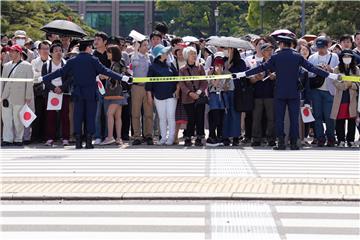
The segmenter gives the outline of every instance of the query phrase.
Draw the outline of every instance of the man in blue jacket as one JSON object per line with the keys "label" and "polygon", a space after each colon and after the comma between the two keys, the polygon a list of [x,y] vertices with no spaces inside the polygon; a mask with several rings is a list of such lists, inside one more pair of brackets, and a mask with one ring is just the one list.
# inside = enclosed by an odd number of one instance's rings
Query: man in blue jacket
{"label": "man in blue jacket", "polygon": [[254,75],[258,73],[270,70],[276,73],[275,91],[274,96],[276,120],[275,118],[276,128],[276,134],[278,139],[278,143],[274,150],[285,150],[286,146],[284,140],[284,118],[287,105],[290,117],[290,150],[299,150],[299,146],[296,144],[299,137],[299,123],[298,125],[300,110],[300,93],[298,88],[299,76],[299,68],[303,67],[309,71],[326,78],[327,77],[335,80],[338,79],[338,75],[324,71],[321,69],[316,67],[303,58],[301,55],[291,48],[292,38],[287,36],[278,36],[278,40],[280,45],[280,50],[270,58],[268,62],[262,64],[257,67],[245,72],[240,72],[232,75],[237,78]]}
{"label": "man in blue jacket", "polygon": [[81,138],[82,132],[82,126],[84,122],[87,134],[86,139],[86,148],[93,148],[92,141],[92,136],[95,131],[95,120],[97,104],[97,96],[98,86],[96,80],[97,75],[102,74],[120,81],[131,82],[132,79],[112,71],[101,64],[97,58],[91,55],[93,40],[84,40],[80,42],[79,51],[81,52],[75,57],[71,59],[61,68],[54,72],[39,78],[39,82],[43,81],[45,82],[50,81],[56,78],[65,76],[69,74],[73,76],[72,86],[72,90],[71,94],[74,102],[74,131],[76,139],[76,148],[78,149],[82,148],[82,142]]}

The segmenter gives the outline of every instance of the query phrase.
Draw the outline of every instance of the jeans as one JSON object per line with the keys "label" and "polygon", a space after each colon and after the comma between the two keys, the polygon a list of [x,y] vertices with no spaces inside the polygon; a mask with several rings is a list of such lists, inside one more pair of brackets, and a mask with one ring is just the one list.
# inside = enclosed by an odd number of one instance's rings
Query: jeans
{"label": "jeans", "polygon": [[[333,96],[328,91],[324,91],[316,89],[312,89],[312,99],[313,113],[315,120],[315,130],[317,139],[321,141],[325,141],[325,133],[328,140],[335,141],[335,136],[334,132],[335,128],[335,121],[330,118],[331,111],[333,103]],[[326,131],[324,134],[323,121],[326,125]]]}
{"label": "jeans", "polygon": [[104,97],[99,97],[99,99],[97,102],[97,108],[95,120],[95,138],[97,138],[104,139],[107,134],[107,119],[106,115],[108,107],[107,103],[106,105],[103,98]]}

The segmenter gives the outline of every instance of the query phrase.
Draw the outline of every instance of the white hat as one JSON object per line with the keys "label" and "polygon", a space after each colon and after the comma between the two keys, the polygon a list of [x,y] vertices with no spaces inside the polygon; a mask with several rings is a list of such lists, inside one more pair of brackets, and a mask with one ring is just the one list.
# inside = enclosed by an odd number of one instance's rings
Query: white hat
{"label": "white hat", "polygon": [[14,37],[14,38],[21,37],[26,37],[26,35],[27,35],[25,31],[21,30],[17,30],[16,32],[15,30]]}
{"label": "white hat", "polygon": [[214,54],[214,58],[221,57],[219,58],[224,58],[225,56],[224,52],[220,51],[219,51]]}

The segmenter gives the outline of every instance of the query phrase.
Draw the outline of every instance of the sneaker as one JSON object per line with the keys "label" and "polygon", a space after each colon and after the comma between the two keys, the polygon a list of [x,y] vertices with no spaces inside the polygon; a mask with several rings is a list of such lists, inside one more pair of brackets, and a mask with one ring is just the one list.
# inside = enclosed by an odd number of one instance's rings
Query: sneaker
{"label": "sneaker", "polygon": [[224,138],[222,141],[223,145],[226,146],[230,146],[230,142],[231,143],[229,139],[228,138]]}
{"label": "sneaker", "polygon": [[153,139],[150,137],[146,139],[147,146],[148,145],[154,145]]}
{"label": "sneaker", "polygon": [[137,139],[135,139],[132,143],[132,145],[141,145],[142,144],[141,140]]}
{"label": "sneaker", "polygon": [[353,142],[347,142],[347,145],[350,149],[352,147],[356,147],[355,143]]}
{"label": "sneaker", "polygon": [[318,143],[318,141],[315,137],[311,143],[311,145],[317,145]]}
{"label": "sneaker", "polygon": [[328,140],[327,143],[326,147],[334,147],[335,145],[335,141],[333,140]]}
{"label": "sneaker", "polygon": [[206,146],[208,146],[215,147],[220,145],[218,141],[217,140],[212,138],[208,138],[206,142]]}
{"label": "sneaker", "polygon": [[290,150],[300,150],[300,147],[296,144],[291,144],[290,146]]}
{"label": "sneaker", "polygon": [[63,146],[69,146],[69,140],[65,139],[62,141]]}
{"label": "sneaker", "polygon": [[108,145],[112,144],[116,142],[114,138],[107,138],[102,142],[101,141],[100,145]]}
{"label": "sneaker", "polygon": [[317,146],[320,147],[324,147],[325,145],[325,141],[323,140],[318,140],[317,142]]}
{"label": "sneaker", "polygon": [[162,139],[158,141],[157,144],[158,145],[165,145],[166,141],[165,139]]}
{"label": "sneaker", "polygon": [[13,143],[4,141],[1,143],[1,146],[9,146],[13,145]]}
{"label": "sneaker", "polygon": [[184,144],[184,146],[188,146],[186,147],[192,146],[192,143],[191,138],[186,138]]}
{"label": "sneaker", "polygon": [[203,146],[202,139],[200,138],[196,138],[195,142],[195,146],[199,147]]}
{"label": "sneaker", "polygon": [[251,144],[251,146],[255,147],[256,146],[261,146],[261,142],[257,141],[253,141]]}
{"label": "sneaker", "polygon": [[174,141],[172,140],[167,140],[165,144],[169,146],[170,146],[174,144]]}
{"label": "sneaker", "polygon": [[239,146],[239,141],[240,143],[239,138],[235,137],[234,137],[233,139],[232,146]]}
{"label": "sneaker", "polygon": [[52,146],[54,142],[54,141],[50,139],[49,141],[48,139],[44,145],[47,146]]}
{"label": "sneaker", "polygon": [[23,142],[14,142],[13,145],[16,146],[23,146]]}
{"label": "sneaker", "polygon": [[116,139],[115,143],[118,145],[123,145],[123,143],[122,139]]}
{"label": "sneaker", "polygon": [[246,137],[242,140],[241,139],[241,143],[246,144],[251,142],[251,139]]}
{"label": "sneaker", "polygon": [[344,141],[340,141],[337,146],[337,147],[342,148],[346,147],[345,146],[345,142]]}
{"label": "sneaker", "polygon": [[100,138],[96,138],[94,144],[95,145],[100,145],[102,142]]}

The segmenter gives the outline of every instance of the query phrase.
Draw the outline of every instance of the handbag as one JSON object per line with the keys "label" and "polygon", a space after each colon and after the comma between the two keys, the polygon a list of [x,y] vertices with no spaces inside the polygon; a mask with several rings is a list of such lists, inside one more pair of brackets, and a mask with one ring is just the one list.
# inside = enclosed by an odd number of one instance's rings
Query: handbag
{"label": "handbag", "polygon": [[[124,99],[123,92],[123,87],[121,83],[119,81],[109,78],[106,83],[105,88],[105,90],[104,99],[109,100],[119,100]],[[118,72],[120,71],[120,67],[119,69],[114,69],[118,66],[122,66],[120,65],[114,65],[110,68],[114,71]]]}
{"label": "handbag", "polygon": [[207,95],[203,92],[198,96],[200,97],[196,100],[195,101],[195,105],[208,104],[209,100]]}
{"label": "handbag", "polygon": [[[195,100],[195,105],[208,104],[209,100],[207,94],[206,96],[205,92],[202,92],[199,96],[199,98]],[[194,81],[191,81],[192,87],[193,87],[193,91],[196,92],[196,89],[194,85]],[[190,76],[192,76],[189,69],[187,68],[189,75]]]}
{"label": "handbag", "polygon": [[108,80],[108,81],[105,88],[105,92],[104,99],[109,100],[119,100],[124,99],[123,93],[123,89],[121,83],[118,82],[120,81],[116,81]]}
{"label": "handbag", "polygon": [[[310,81],[309,84],[311,89],[315,89],[319,88],[324,84],[325,80],[325,78],[318,75],[314,76],[316,77],[310,77],[309,80]],[[332,58],[332,54],[331,53],[330,58],[328,62],[328,66],[330,63]]]}

